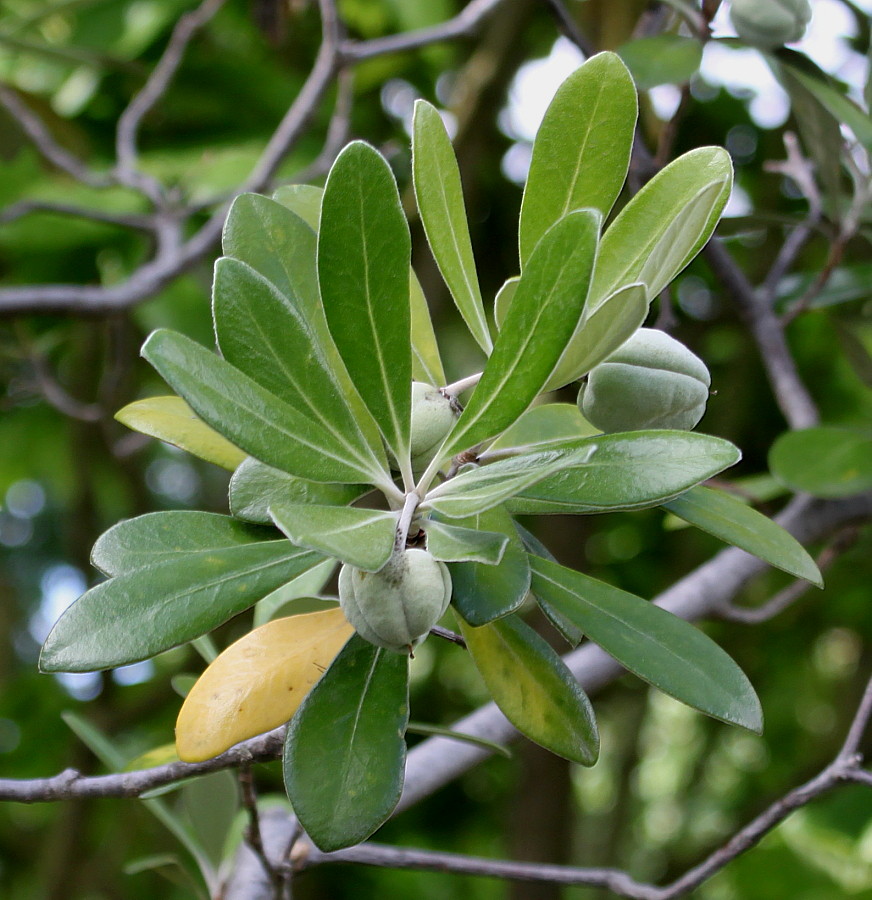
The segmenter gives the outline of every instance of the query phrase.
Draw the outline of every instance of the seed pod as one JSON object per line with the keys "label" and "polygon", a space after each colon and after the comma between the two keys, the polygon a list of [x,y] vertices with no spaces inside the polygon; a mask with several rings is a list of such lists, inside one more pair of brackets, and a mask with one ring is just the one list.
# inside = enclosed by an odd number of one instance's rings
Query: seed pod
{"label": "seed pod", "polygon": [[443,615],[451,598],[451,580],[447,567],[425,550],[412,549],[395,553],[384,567],[377,573],[366,572],[344,564],[339,575],[340,604],[347,619],[363,638],[378,646],[402,653],[408,653],[424,639],[431,628]]}
{"label": "seed pod", "polygon": [[730,11],[730,18],[740,38],[749,44],[766,49],[770,49],[802,39],[813,12],[809,0],[732,0]]}
{"label": "seed pod", "polygon": [[591,371],[579,394],[578,403],[582,413],[591,424],[607,433],[656,428],[691,430],[702,418],[709,393],[710,375],[704,363],[685,346],[662,331],[642,327],[610,357]]}
{"label": "seed pod", "polygon": [[411,453],[413,470],[416,474],[424,471],[454,425],[458,416],[457,406],[435,386],[420,382],[412,381],[411,433]]}

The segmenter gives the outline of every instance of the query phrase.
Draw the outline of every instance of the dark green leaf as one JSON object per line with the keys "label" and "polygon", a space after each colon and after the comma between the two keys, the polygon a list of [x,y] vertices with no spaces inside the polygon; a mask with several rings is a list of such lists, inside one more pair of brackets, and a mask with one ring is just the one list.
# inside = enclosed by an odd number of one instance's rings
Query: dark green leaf
{"label": "dark green leaf", "polygon": [[499,564],[494,566],[477,562],[450,563],[448,567],[452,580],[452,604],[460,615],[472,625],[483,625],[516,610],[524,601],[530,588],[530,571],[528,559],[511,518],[503,507],[496,507],[481,514],[459,521],[465,527],[507,535],[508,543]]}
{"label": "dark green leaf", "polygon": [[753,687],[734,661],[706,635],[682,619],[638,597],[555,563],[532,557],[533,590],[542,603],[556,608],[592,640],[634,674],[682,702],[718,719],[759,733],[762,729],[762,711]]}
{"label": "dark green leaf", "polygon": [[853,495],[872,488],[872,434],[867,430],[822,426],[783,434],[776,441],[769,453],[769,467],[777,479],[792,489],[809,493],[815,496],[834,499]]}
{"label": "dark green leaf", "polygon": [[409,449],[411,362],[409,281],[410,237],[395,181],[388,165],[376,150],[359,140],[348,145],[337,158],[329,174],[324,193],[318,245],[318,270],[321,296],[330,330],[348,371],[402,469],[408,468]]}
{"label": "dark green leaf", "polygon": [[666,509],[695,526],[766,561],[772,565],[798,577],[803,578],[819,586],[824,585],[817,565],[798,541],[779,525],[730,494],[698,486],[665,504]]}
{"label": "dark green leaf", "polygon": [[100,536],[92,549],[91,560],[93,565],[109,576],[114,576],[176,558],[179,554],[206,553],[267,541],[275,542],[279,534],[272,528],[265,528],[244,524],[228,516],[196,511],[166,511],[149,513],[118,523]]}
{"label": "dark green leaf", "polygon": [[58,620],[45,642],[40,659],[41,671],[90,671],[116,667],[145,659],[209,632],[323,559],[320,554],[304,551],[284,539],[243,544],[205,552],[183,553],[103,582],[85,593]]}
{"label": "dark green leaf", "polygon": [[529,174],[523,197],[519,230],[520,257],[523,270],[538,242],[554,223],[571,211],[585,207],[598,210],[605,220],[622,187],[627,173],[637,113],[637,97],[630,75],[621,60],[613,53],[602,53],[592,57],[562,83],[547,110],[534,142]]}
{"label": "dark green leaf", "polygon": [[248,265],[235,259],[223,258],[216,263],[213,293],[213,310],[217,339],[222,354],[227,361],[308,419],[334,435],[343,446],[346,457],[363,470],[378,467],[389,471],[383,445],[375,422],[362,407],[353,412],[348,403],[349,387],[341,382],[317,332],[291,301]]}
{"label": "dark green leaf", "polygon": [[324,851],[337,850],[364,840],[390,816],[401,796],[406,749],[403,737],[408,720],[408,657],[372,645],[355,634],[306,698],[289,726],[285,745],[283,763],[285,783],[294,811],[313,842]]}
{"label": "dark green leaf", "polygon": [[497,705],[512,724],[529,738],[554,753],[572,761],[588,766],[595,764],[599,750],[599,739],[593,711],[588,699],[569,670],[552,648],[517,616],[508,616],[476,629],[461,622],[461,629],[471,655]]}
{"label": "dark green leaf", "polygon": [[321,426],[312,422],[222,359],[184,336],[167,330],[158,330],[152,334],[143,346],[142,354],[207,423],[249,454],[274,467],[313,481],[351,483],[363,480],[378,484],[386,483],[387,473],[369,469],[365,471],[346,460],[342,441]]}
{"label": "dark green leaf", "polygon": [[702,46],[697,39],[673,34],[664,33],[634,40],[622,45],[617,52],[630,71],[638,89],[644,91],[661,84],[682,84],[688,82],[698,69],[702,58]]}

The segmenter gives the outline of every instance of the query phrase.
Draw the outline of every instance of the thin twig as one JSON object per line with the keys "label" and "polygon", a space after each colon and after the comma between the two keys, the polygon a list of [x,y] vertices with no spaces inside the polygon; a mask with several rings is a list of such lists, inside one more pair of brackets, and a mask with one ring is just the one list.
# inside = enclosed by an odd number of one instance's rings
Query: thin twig
{"label": "thin twig", "polygon": [[[808,592],[812,585],[806,579],[798,579],[776,594],[761,606],[754,608],[742,607],[728,602],[718,609],[718,615],[726,620],[749,624],[758,624],[771,619],[785,610]],[[826,571],[859,537],[859,529],[854,526],[850,526],[834,537],[832,541],[821,551],[816,560],[816,564],[821,572]]]}
{"label": "thin twig", "polygon": [[595,53],[595,49],[582,33],[577,24],[560,0],[544,0],[545,4],[557,23],[558,29],[574,44],[581,50],[585,57],[589,57]]}
{"label": "thin twig", "polygon": [[721,242],[714,238],[704,248],[703,253],[711,269],[732,297],[742,317],[748,326],[756,343],[778,406],[791,428],[798,429],[810,427],[818,423],[819,417],[815,404],[800,377],[780,323],[771,306],[762,299]]}
{"label": "thin twig", "polygon": [[273,887],[275,900],[282,900],[286,878],[283,873],[272,864],[265,851],[261,834],[259,814],[253,776],[250,764],[246,763],[239,768],[238,779],[240,785],[243,805],[248,813],[248,826],[245,832],[245,840],[256,856],[260,861],[264,871]]}
{"label": "thin twig", "polygon": [[17,92],[5,84],[0,83],[0,103],[16,121],[43,157],[56,167],[81,183],[100,188],[113,185],[116,181],[108,175],[95,173],[77,157],[58,144],[42,121],[21,98]]}
{"label": "thin twig", "polygon": [[115,213],[98,209],[75,206],[67,204],[32,200],[25,200],[13,204],[0,212],[0,224],[5,224],[35,213],[45,213],[77,217],[144,231],[153,231],[155,226],[154,218],[149,215]]}

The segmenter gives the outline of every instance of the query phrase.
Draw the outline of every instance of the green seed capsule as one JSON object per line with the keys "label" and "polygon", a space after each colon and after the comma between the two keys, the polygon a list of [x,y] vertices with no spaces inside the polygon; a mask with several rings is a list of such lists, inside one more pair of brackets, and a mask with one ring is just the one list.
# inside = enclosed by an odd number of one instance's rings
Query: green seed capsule
{"label": "green seed capsule", "polygon": [[730,11],[730,18],[740,38],[748,44],[767,49],[778,47],[802,39],[813,12],[809,0],[732,0]]}
{"label": "green seed capsule", "polygon": [[397,652],[408,653],[423,640],[445,612],[451,597],[451,580],[447,567],[425,550],[413,549],[395,553],[384,567],[377,573],[366,572],[344,564],[339,574],[339,592],[340,604],[348,621],[363,638],[374,644]]}
{"label": "green seed capsule", "polygon": [[418,474],[424,471],[456,422],[458,414],[455,405],[433,385],[412,381],[411,438],[410,442],[413,471]]}
{"label": "green seed capsule", "polygon": [[591,371],[579,394],[578,402],[581,412],[590,423],[607,433],[649,429],[669,429],[692,430],[703,416],[709,393],[710,375],[704,363],[685,346],[662,331],[641,328],[610,357]]}

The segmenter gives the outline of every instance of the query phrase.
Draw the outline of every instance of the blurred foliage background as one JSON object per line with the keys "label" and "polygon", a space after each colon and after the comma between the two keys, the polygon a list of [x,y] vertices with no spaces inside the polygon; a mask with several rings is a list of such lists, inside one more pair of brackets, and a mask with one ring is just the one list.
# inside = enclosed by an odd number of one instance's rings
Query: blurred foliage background
{"label": "blurred foliage background", "polygon": [[[113,673],[50,677],[36,672],[38,645],[61,610],[98,577],[87,561],[94,538],[119,519],[157,509],[192,508],[226,512],[227,473],[122,428],[111,415],[129,400],[166,391],[137,350],[152,327],[169,326],[211,345],[208,260],[131,309],[91,316],[5,316],[0,330],[0,775],[27,779],[72,767],[95,773],[105,768],[69,725],[99,729],[127,762],[172,741],[179,676],[203,668],[189,647]],[[849,533],[823,593],[811,592],[775,619],[756,626],[721,621],[704,626],[743,666],[760,694],[766,717],[766,734],[757,738],[712,721],[626,677],[595,698],[604,749],[598,766],[584,771],[529,745],[515,747],[512,759],[494,758],[383,828],[379,840],[490,856],[628,868],[640,880],[673,878],[778,796],[823,766],[837,751],[871,665],[870,532]],[[393,164],[413,216],[407,128],[415,96],[444,107],[453,125],[482,285],[489,297],[518,268],[515,233],[529,134],[524,96],[533,74],[577,65],[547,2],[512,0],[484,25],[478,37],[374,59],[357,66],[348,134],[377,144]],[[181,203],[202,205],[196,225],[242,182],[312,66],[321,32],[316,7],[306,0],[229,0],[191,46],[169,91],[143,124],[142,167],[173,187]],[[7,0],[0,10],[0,78],[44,118],[56,140],[98,168],[112,165],[116,120],[156,63],[186,0]],[[663,160],[709,142],[727,146],[737,167],[738,200],[719,232],[753,284],[763,279],[790,226],[803,221],[809,206],[794,182],[766,166],[784,158],[783,131],[800,129],[809,156],[816,152],[794,109],[782,123],[763,122],[751,115],[750,92],[713,83],[698,71],[699,49],[641,45],[626,52],[642,85],[642,140]],[[0,807],[0,895],[11,899],[192,897],[203,891],[187,853],[141,801],[78,801]],[[860,786],[844,789],[802,811],[694,895],[706,900],[872,898],[872,804]],[[736,443],[745,453],[731,480],[765,474],[767,449],[786,427],[767,387],[758,352],[722,287],[698,258],[660,305],[657,318],[710,364],[715,389],[703,427]],[[855,235],[844,247],[835,278],[787,332],[797,362],[826,422],[870,426],[869,353],[872,339],[867,208]],[[537,520],[534,528],[562,562],[650,598],[720,549],[714,538],[672,527],[660,509],[640,513]],[[0,276],[4,283],[119,283],[152,253],[148,236],[115,224],[48,212],[0,218]],[[309,872],[295,887],[299,898],[598,898],[601,892],[344,866]],[[27,201],[83,205],[115,215],[147,212],[142,196],[128,189],[86,187],[46,164],[12,117],[0,109],[0,207]],[[446,725],[486,697],[471,664],[457,649],[431,640],[415,654],[412,717]],[[642,36],[679,33],[673,4],[567,0],[566,7],[592,48],[618,48]],[[224,772],[163,798],[199,831],[218,859],[241,831],[236,779]],[[351,35],[367,39],[442,22],[462,6],[455,0],[341,0],[340,13]],[[480,362],[447,297],[418,227],[414,259],[434,314],[449,378],[467,375]],[[778,285],[779,303],[795,298],[828,260],[838,209],[850,201],[848,179],[836,166],[825,213],[794,269]],[[869,16],[855,3],[821,0],[817,12],[845,25],[838,42],[853,59],[869,54]],[[320,152],[330,114],[329,102],[283,164],[278,181],[292,181]],[[770,571],[751,582],[737,602],[757,606],[786,585],[786,576]],[[278,764],[257,769],[259,791],[282,803]],[[245,629],[231,621],[220,635],[227,643]],[[762,507],[772,514],[785,499],[776,493]]]}

